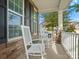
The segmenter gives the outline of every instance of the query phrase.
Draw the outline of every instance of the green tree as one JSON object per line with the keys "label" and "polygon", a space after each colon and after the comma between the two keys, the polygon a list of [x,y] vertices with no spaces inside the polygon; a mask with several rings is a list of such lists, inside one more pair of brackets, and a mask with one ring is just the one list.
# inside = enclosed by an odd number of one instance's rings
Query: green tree
{"label": "green tree", "polygon": [[75,31],[74,28],[75,30],[75,25],[73,24],[69,24],[68,29],[67,28],[66,32],[75,32]]}
{"label": "green tree", "polygon": [[[49,29],[47,30],[53,30],[53,26],[54,27],[58,26],[58,12],[52,12],[44,14],[43,15],[45,19],[45,27]],[[64,24],[63,22],[64,26],[63,24],[64,27],[67,26],[68,23],[70,19],[69,18],[69,12],[67,11],[65,11],[63,15],[64,21],[63,19]]]}
{"label": "green tree", "polygon": [[68,26],[70,20],[71,20],[69,15],[70,13],[68,10],[64,12],[63,13],[63,28],[65,32],[67,30],[67,26]]}
{"label": "green tree", "polygon": [[69,9],[71,12],[76,11],[74,12],[79,12],[79,4],[76,4],[69,6]]}
{"label": "green tree", "polygon": [[47,30],[53,30],[53,27],[56,27],[58,24],[58,13],[56,12],[51,12],[49,13],[43,14],[43,15],[45,19],[45,27],[49,29]]}
{"label": "green tree", "polygon": [[[65,19],[71,17],[68,15],[73,14],[73,12],[76,12],[76,13],[79,12],[79,4],[73,4],[73,5],[69,6],[69,8],[67,12],[67,15],[65,16],[66,17]],[[75,26],[72,26],[73,25],[69,26],[67,25],[68,27],[67,27],[67,30],[66,30],[67,32],[76,32],[74,31],[76,29],[74,28]],[[67,17],[66,16],[67,16]]]}

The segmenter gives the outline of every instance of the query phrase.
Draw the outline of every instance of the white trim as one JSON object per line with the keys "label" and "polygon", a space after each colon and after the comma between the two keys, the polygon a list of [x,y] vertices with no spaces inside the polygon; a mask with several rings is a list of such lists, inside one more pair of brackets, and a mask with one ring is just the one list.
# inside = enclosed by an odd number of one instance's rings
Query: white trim
{"label": "white trim", "polygon": [[32,21],[35,23],[37,23],[37,21],[35,20]]}
{"label": "white trim", "polygon": [[9,26],[8,21],[9,17],[8,19],[9,14],[8,10],[9,6],[9,0],[7,0],[7,42],[9,38],[9,27],[8,24]]}
{"label": "white trim", "polygon": [[16,14],[20,16],[23,16],[17,12],[14,11],[8,8],[8,11]]}
{"label": "white trim", "polygon": [[59,10],[63,10],[67,9],[67,8],[72,0],[32,0],[32,1],[38,9],[40,13],[41,13],[54,12]]}
{"label": "white trim", "polygon": [[9,43],[22,39],[22,36],[17,36],[19,37],[9,38],[8,43]]}
{"label": "white trim", "polygon": [[25,3],[24,5],[24,0],[23,1],[23,16],[22,20],[23,18],[22,25],[24,25],[24,7]]}
{"label": "white trim", "polygon": [[61,10],[59,11],[58,12],[58,25],[59,29],[63,30],[63,11]]}

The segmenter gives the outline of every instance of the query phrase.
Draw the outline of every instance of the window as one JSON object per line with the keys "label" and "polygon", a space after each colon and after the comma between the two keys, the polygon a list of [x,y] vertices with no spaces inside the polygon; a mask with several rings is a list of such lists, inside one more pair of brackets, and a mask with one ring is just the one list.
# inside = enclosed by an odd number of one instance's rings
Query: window
{"label": "window", "polygon": [[9,0],[9,5],[8,14],[9,12],[8,16],[8,20],[9,34],[9,38],[14,38],[15,37],[22,36],[21,29],[22,22],[23,18],[23,0]]}
{"label": "window", "polygon": [[34,20],[37,21],[38,19],[36,18],[38,18],[37,14],[38,15],[37,11],[34,7]]}
{"label": "window", "polygon": [[22,17],[18,15],[11,13],[9,13],[9,38],[18,37],[16,36],[21,36],[21,29],[20,25],[22,24]]}
{"label": "window", "polygon": [[31,28],[32,36],[33,38],[37,38],[38,30],[38,16],[37,9],[36,8],[32,6],[31,9]]}
{"label": "window", "polygon": [[34,7],[34,11],[33,20],[34,18],[33,23],[33,29],[36,34],[37,32],[37,28],[38,16],[37,11]]}
{"label": "window", "polygon": [[9,9],[10,9],[18,13],[22,14],[23,8],[23,0],[9,0]]}

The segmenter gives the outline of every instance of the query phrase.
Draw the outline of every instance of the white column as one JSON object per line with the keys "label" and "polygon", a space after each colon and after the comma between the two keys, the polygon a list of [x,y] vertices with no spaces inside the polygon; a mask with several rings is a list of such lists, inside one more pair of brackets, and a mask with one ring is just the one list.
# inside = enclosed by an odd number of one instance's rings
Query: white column
{"label": "white column", "polygon": [[63,11],[58,11],[58,26],[62,31],[63,29]]}

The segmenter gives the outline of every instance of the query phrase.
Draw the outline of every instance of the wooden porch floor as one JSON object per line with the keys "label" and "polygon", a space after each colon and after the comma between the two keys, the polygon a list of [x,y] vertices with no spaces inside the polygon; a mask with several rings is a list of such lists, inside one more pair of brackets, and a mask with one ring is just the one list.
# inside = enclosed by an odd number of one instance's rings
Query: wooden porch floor
{"label": "wooden porch floor", "polygon": [[[46,49],[46,56],[44,56],[44,59],[70,59],[70,58],[66,53],[66,52],[61,44],[58,44],[52,43],[48,46],[50,47]],[[16,59],[26,59],[24,52],[23,54],[20,54],[22,55],[18,58]],[[30,59],[41,59],[41,57],[36,57],[30,56]]]}

